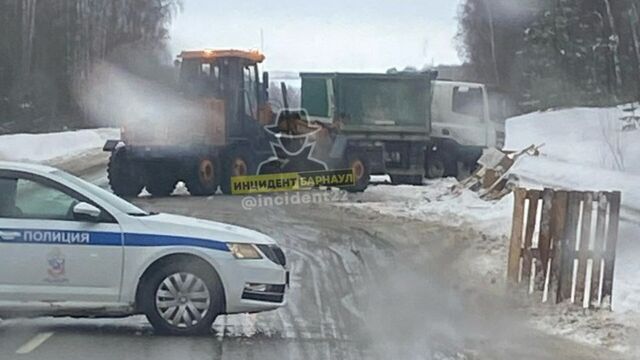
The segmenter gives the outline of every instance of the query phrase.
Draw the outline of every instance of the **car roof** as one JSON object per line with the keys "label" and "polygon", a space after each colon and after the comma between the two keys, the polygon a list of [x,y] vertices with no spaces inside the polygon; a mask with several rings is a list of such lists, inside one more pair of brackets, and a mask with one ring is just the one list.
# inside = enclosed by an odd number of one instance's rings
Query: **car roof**
{"label": "car roof", "polygon": [[21,171],[30,173],[45,174],[50,174],[58,169],[48,166],[39,164],[24,162],[18,162],[0,161],[0,170],[4,170]]}

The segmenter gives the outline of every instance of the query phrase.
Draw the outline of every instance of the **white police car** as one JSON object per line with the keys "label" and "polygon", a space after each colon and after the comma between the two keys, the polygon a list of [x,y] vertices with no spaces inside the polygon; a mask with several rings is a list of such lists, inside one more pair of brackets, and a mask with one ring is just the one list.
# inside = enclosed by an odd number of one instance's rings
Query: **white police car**
{"label": "white police car", "polygon": [[193,334],[208,331],[217,315],[272,310],[283,305],[288,279],[284,254],[271,237],[236,226],[173,215],[149,213],[94,185],[59,170],[45,166],[0,162],[0,317],[38,316],[111,317],[145,314],[157,331],[172,334]]}

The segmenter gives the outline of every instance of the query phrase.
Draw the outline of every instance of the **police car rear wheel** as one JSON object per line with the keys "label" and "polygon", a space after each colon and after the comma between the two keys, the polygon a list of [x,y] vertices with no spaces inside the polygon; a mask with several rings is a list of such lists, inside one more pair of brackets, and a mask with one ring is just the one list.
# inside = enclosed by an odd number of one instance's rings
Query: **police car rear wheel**
{"label": "police car rear wheel", "polygon": [[144,312],[156,331],[163,334],[176,335],[193,335],[206,333],[211,330],[212,324],[221,309],[221,297],[222,289],[213,271],[197,263],[188,263],[171,263],[160,268],[146,280],[141,299]]}

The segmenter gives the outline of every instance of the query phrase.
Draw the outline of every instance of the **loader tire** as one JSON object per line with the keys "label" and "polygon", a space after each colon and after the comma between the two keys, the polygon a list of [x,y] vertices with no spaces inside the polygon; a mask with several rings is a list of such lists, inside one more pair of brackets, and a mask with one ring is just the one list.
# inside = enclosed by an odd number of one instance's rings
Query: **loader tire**
{"label": "loader tire", "polygon": [[171,195],[175,189],[178,181],[174,169],[168,166],[164,166],[162,163],[147,167],[146,181],[145,182],[147,191],[154,197],[167,197]]}
{"label": "loader tire", "polygon": [[125,149],[117,149],[111,153],[107,169],[107,173],[110,186],[113,192],[117,195],[123,197],[137,197],[142,190],[144,186],[142,177],[139,169],[136,169],[135,164],[127,157]]}
{"label": "loader tire", "polygon": [[257,171],[257,167],[255,158],[250,150],[243,149],[238,147],[233,147],[224,156],[222,162],[223,167],[222,174],[222,179],[220,185],[221,190],[223,194],[230,195],[232,194],[232,178],[238,176],[244,176],[255,175]]}
{"label": "loader tire", "polygon": [[192,196],[210,196],[215,194],[218,188],[219,178],[219,169],[215,158],[204,156],[195,161],[188,171],[185,181],[187,189]]}

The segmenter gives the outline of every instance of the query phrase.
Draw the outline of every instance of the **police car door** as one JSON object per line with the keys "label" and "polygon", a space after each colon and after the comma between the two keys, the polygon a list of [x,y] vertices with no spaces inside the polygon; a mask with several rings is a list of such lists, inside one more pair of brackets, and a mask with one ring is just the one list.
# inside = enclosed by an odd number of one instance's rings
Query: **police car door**
{"label": "police car door", "polygon": [[78,219],[73,212],[73,206],[82,202],[94,203],[62,185],[47,179],[24,173],[0,171],[0,301],[65,301],[88,302],[118,302],[123,254],[121,228],[113,218],[102,209],[101,216],[93,221]]}

